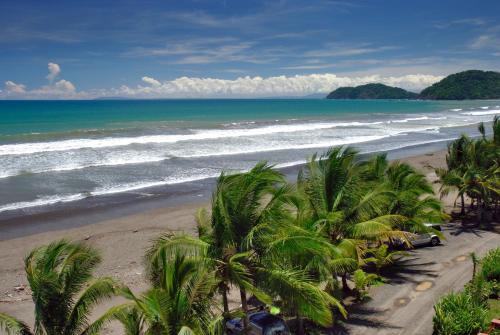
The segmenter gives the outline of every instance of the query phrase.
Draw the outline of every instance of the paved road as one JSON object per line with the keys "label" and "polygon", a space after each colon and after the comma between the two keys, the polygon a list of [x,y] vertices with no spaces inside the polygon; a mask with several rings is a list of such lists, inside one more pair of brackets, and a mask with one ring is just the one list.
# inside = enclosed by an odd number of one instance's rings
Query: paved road
{"label": "paved road", "polygon": [[500,234],[472,229],[462,229],[449,225],[442,230],[447,238],[441,246],[420,248],[412,251],[407,259],[389,274],[392,283],[374,288],[371,294],[372,300],[360,306],[350,313],[349,320],[343,324],[343,328],[337,334],[364,335],[432,335],[433,304],[442,296],[451,290],[461,290],[466,282],[470,280],[472,273],[472,264],[468,253],[475,252],[482,257],[489,249],[500,246]]}

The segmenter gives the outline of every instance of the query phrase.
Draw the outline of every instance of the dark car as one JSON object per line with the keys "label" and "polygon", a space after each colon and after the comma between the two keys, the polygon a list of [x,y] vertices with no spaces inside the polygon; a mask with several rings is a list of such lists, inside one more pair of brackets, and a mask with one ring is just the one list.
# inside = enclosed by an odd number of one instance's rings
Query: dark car
{"label": "dark car", "polygon": [[[253,335],[289,335],[290,333],[288,327],[283,319],[277,316],[271,314],[266,311],[259,311],[249,315],[249,329],[248,334]],[[234,319],[230,320],[226,323],[227,333],[230,334],[243,334],[243,320],[239,318]]]}

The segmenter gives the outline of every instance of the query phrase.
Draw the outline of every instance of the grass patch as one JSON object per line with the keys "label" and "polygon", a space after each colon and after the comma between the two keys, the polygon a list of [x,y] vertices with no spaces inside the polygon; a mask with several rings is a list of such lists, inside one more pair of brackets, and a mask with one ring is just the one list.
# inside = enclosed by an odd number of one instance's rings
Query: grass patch
{"label": "grass patch", "polygon": [[500,300],[498,299],[489,299],[488,302],[488,320],[496,319],[500,319]]}

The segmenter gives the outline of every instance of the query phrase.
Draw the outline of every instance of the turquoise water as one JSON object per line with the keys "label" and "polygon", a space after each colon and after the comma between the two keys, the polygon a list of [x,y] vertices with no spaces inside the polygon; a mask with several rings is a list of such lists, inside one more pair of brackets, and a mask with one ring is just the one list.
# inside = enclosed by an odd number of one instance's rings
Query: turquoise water
{"label": "turquoise water", "polygon": [[500,114],[500,101],[404,101],[263,99],[258,100],[144,100],[82,101],[0,101],[0,213],[17,212],[28,214],[63,203],[73,202],[91,197],[95,199],[115,194],[132,193],[145,197],[151,187],[167,189],[177,184],[192,183],[219,175],[221,171],[239,171],[248,169],[261,159],[280,167],[302,164],[314,152],[323,151],[332,146],[347,145],[354,146],[364,153],[398,149],[428,143],[444,143],[459,136],[462,132],[473,134],[479,122],[490,122],[494,115]]}
{"label": "turquoise water", "polygon": [[135,127],[138,123],[159,122],[174,122],[179,123],[183,121],[200,125],[228,121],[262,121],[276,119],[307,118],[319,118],[333,116],[346,117],[370,113],[422,113],[440,111],[448,109],[477,107],[484,106],[485,102],[469,101],[429,101],[337,100],[315,99],[300,100],[298,99],[284,100],[261,99],[263,100],[131,100],[59,101],[0,101],[0,135],[14,135],[35,133],[64,132],[93,129],[111,129],[119,127]]}

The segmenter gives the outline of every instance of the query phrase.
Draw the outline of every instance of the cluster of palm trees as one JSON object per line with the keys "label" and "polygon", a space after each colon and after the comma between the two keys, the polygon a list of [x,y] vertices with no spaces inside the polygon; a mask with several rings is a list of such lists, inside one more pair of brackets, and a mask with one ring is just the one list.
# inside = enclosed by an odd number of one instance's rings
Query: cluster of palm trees
{"label": "cluster of palm trees", "polygon": [[441,185],[440,191],[442,196],[446,196],[451,191],[456,191],[461,203],[461,215],[466,215],[466,198],[470,199],[470,209],[476,211],[477,222],[480,224],[486,219],[491,220],[493,216],[497,215],[498,205],[500,198],[500,119],[497,115],[492,122],[493,136],[490,138],[486,136],[485,126],[482,122],[478,128],[481,135],[478,139],[472,139],[465,135],[462,136],[448,145],[448,151],[446,159],[447,167],[435,169]]}
{"label": "cluster of palm trees", "polygon": [[[407,241],[410,232],[427,232],[426,222],[440,223],[446,218],[439,201],[434,196],[432,187],[422,175],[406,164],[398,162],[389,163],[384,154],[365,160],[352,148],[332,148],[322,156],[314,155],[300,171],[296,184],[289,183],[282,173],[265,163],[260,163],[247,172],[221,175],[217,181],[209,209],[200,209],[196,215],[198,237],[167,233],[156,239],[146,253],[145,260],[150,289],[139,295],[109,278],[94,279],[91,274],[100,259],[94,251],[85,245],[61,241],[37,249],[26,258],[26,269],[35,304],[35,334],[96,334],[111,321],[121,321],[125,333],[130,335],[151,334],[223,334],[225,320],[237,314],[242,317],[244,325],[248,327],[249,299],[251,294],[264,304],[277,306],[286,318],[294,319],[296,334],[305,334],[305,321],[323,327],[331,327],[336,317],[347,314],[342,304],[342,297],[353,289],[361,297],[375,275],[364,273],[368,265],[373,264],[377,272],[393,260],[384,243],[395,238]],[[95,321],[89,322],[89,315],[94,306],[112,295],[121,295],[127,302],[111,308]],[[14,334],[32,334],[27,325],[0,313],[0,326]],[[230,310],[229,295],[238,291],[242,308],[238,311]]]}

